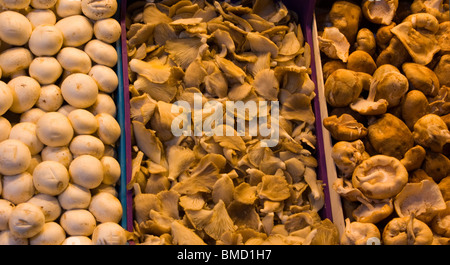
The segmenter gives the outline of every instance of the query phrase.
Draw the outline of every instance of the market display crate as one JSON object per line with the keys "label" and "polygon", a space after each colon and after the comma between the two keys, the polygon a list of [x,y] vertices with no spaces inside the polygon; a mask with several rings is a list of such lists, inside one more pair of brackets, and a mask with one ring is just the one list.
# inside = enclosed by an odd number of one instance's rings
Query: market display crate
{"label": "market display crate", "polygon": [[[320,79],[317,78],[317,67],[320,67],[320,58],[314,57],[317,53],[314,40],[313,19],[315,1],[283,1],[287,8],[295,12],[298,17],[298,21],[301,26],[305,42],[308,43],[311,50],[310,66],[311,70],[310,76],[315,85],[314,92],[316,95],[311,103],[315,117],[315,124],[314,133],[317,138],[316,149],[314,156],[318,163],[317,170],[317,179],[323,183],[324,203],[322,208],[319,212],[321,219],[327,218],[334,222],[340,219],[338,215],[333,214],[333,200],[337,199],[332,197],[333,194],[330,185],[327,169],[326,152],[323,136],[322,117],[321,109],[322,105],[321,102]],[[122,1],[121,5],[122,45],[123,82],[124,88],[123,92],[124,106],[124,113],[125,117],[124,122],[125,135],[126,169],[126,183],[131,182],[132,166],[132,134],[131,130],[132,126],[130,116],[130,95],[129,91],[130,83],[128,78],[130,69],[126,66],[129,61],[127,50],[127,30],[126,9],[135,1]],[[135,217],[133,211],[133,192],[130,188],[127,192],[126,203],[127,214],[126,219],[127,221],[126,226],[129,231],[133,231]],[[319,64],[316,60],[319,59]]]}

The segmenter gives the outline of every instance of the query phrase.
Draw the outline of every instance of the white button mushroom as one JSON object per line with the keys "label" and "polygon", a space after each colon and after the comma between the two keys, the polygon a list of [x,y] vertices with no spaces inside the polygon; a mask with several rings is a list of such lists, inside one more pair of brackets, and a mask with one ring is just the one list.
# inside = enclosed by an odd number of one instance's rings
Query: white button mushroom
{"label": "white button mushroom", "polygon": [[28,122],[37,123],[37,121],[47,112],[39,108],[33,108],[23,112],[20,116],[20,122]]}
{"label": "white button mushroom", "polygon": [[63,34],[64,38],[63,45],[66,46],[76,47],[84,44],[91,40],[93,35],[93,27],[90,21],[85,17],[81,15],[74,15],[67,17],[63,18],[56,23],[55,26],[60,29]]}
{"label": "white button mushroom", "polygon": [[69,146],[69,148],[74,157],[77,157],[81,155],[91,155],[99,159],[103,156],[105,148],[104,144],[99,138],[92,135],[78,135],[73,138],[73,139]]}
{"label": "white button mushroom", "polygon": [[43,227],[41,231],[37,234],[29,239],[30,246],[31,245],[61,245],[65,239],[66,238],[66,234],[63,228],[58,223],[54,222],[46,222]]}
{"label": "white button mushroom", "polygon": [[98,64],[104,65],[107,66],[112,67],[116,65],[118,59],[118,55],[116,50],[112,45],[102,41],[95,39],[93,39],[87,43],[84,49],[84,50],[89,56],[92,60]]}
{"label": "white button mushroom", "polygon": [[55,9],[58,16],[62,18],[75,15],[78,15],[82,14],[81,7],[81,0],[58,0],[55,6]]}
{"label": "white button mushroom", "polygon": [[30,3],[30,0],[1,0],[0,3],[1,6],[8,9],[24,9],[28,7]]}
{"label": "white button mushroom", "polygon": [[104,173],[103,182],[104,184],[113,185],[117,183],[120,178],[121,172],[121,167],[119,162],[114,157],[108,156],[104,156],[100,159],[101,163],[102,161]]}
{"label": "white button mushroom", "polygon": [[84,209],[75,209],[66,211],[61,215],[60,222],[66,233],[72,236],[90,236],[93,232],[96,226],[96,221],[94,216],[88,211]]}
{"label": "white button mushroom", "polygon": [[42,85],[40,95],[38,101],[36,102],[36,106],[41,109],[48,112],[54,112],[58,110],[62,105],[64,102],[60,88],[57,85],[51,84],[43,86]]}
{"label": "white button mushroom", "polygon": [[28,45],[32,53],[37,56],[52,56],[56,54],[61,48],[63,44],[63,34],[59,28],[54,25],[49,25],[45,24],[36,27],[31,34]]}
{"label": "white button mushroom", "polygon": [[59,108],[57,112],[62,114],[67,117],[72,111],[77,110],[77,108],[68,104],[65,104]]}
{"label": "white button mushroom", "polygon": [[12,126],[11,125],[9,121],[5,118],[0,116],[0,142],[1,142],[9,138],[10,131]]}
{"label": "white button mushroom", "polygon": [[35,167],[33,174],[33,182],[36,190],[42,193],[54,196],[58,195],[66,189],[69,183],[69,175],[68,171],[65,166],[58,162],[52,161],[44,161]]}
{"label": "white button mushroom", "polygon": [[74,159],[71,163],[69,167],[69,171],[71,178],[72,176],[73,183],[77,184],[89,189],[93,189],[101,184],[103,179],[103,167],[99,159],[93,156],[89,155],[81,155]]}
{"label": "white button mushroom", "polygon": [[19,174],[13,175],[7,175],[3,176],[3,188],[2,197],[10,201],[15,204],[17,204],[25,202],[32,198],[35,192],[35,189],[33,185],[32,175],[28,172],[24,172]]}
{"label": "white button mushroom", "polygon": [[2,71],[3,76],[8,77],[15,73],[28,68],[31,63],[33,56],[29,50],[22,47],[14,47],[6,50],[0,53],[0,67]]}
{"label": "white button mushroom", "polygon": [[30,165],[27,169],[26,171],[31,174],[33,173],[34,169],[38,164],[42,162],[42,158],[41,158],[40,154],[35,154],[37,155],[33,155],[31,160]]}
{"label": "white button mushroom", "polygon": [[116,142],[120,137],[121,133],[121,129],[119,124],[115,118],[109,114],[105,113],[101,113],[96,115],[99,124],[98,135],[101,140],[106,144],[107,144],[111,145],[116,143]]}
{"label": "white button mushroom", "polygon": [[0,39],[5,42],[12,45],[19,46],[25,45],[28,41],[32,31],[32,26],[29,20],[25,16],[20,13],[15,11],[8,10],[0,13],[0,25],[2,25],[0,28]]}
{"label": "white button mushroom", "polygon": [[0,199],[0,231],[8,229],[8,223],[10,216],[11,213],[15,206],[12,202],[9,201],[4,199]]}
{"label": "white button mushroom", "polygon": [[88,109],[95,115],[97,115],[101,113],[105,113],[109,114],[114,117],[115,117],[117,112],[117,108],[114,101],[110,95],[105,93],[99,93],[97,96],[96,102]]}
{"label": "white button mushroom", "polygon": [[95,116],[90,112],[84,109],[77,109],[70,112],[67,116],[71,123],[74,130],[77,134],[92,134],[96,132],[98,128],[98,122]]}
{"label": "white button mushroom", "polygon": [[47,9],[51,8],[56,4],[57,0],[31,0],[31,1],[30,5],[34,8],[37,9]]}
{"label": "white button mushroom", "polygon": [[127,236],[126,230],[116,223],[110,222],[106,222],[98,225],[94,230],[92,236],[92,240],[93,244],[98,245],[126,245],[128,237]]}
{"label": "white button mushroom", "polygon": [[45,145],[50,146],[64,146],[69,144],[72,139],[74,133],[70,122],[66,116],[60,113],[56,112],[47,112],[38,120],[37,125],[36,131],[39,138]]}
{"label": "white button mushroom", "polygon": [[30,203],[24,203],[17,204],[10,216],[9,223],[9,228],[13,235],[19,238],[29,238],[37,234],[41,231],[44,226],[45,220],[44,214],[40,208]]}
{"label": "white button mushroom", "polygon": [[94,24],[94,34],[96,38],[107,43],[113,43],[120,39],[121,31],[121,27],[119,23],[116,19],[111,18],[107,18],[105,19],[97,20]]}
{"label": "white button mushroom", "polygon": [[89,207],[89,211],[93,214],[98,222],[111,222],[118,223],[122,217],[123,211],[121,203],[119,199],[113,195],[107,192],[100,192],[93,196]]}
{"label": "white button mushroom", "polygon": [[31,23],[33,28],[33,29],[41,25],[55,25],[57,19],[55,14],[52,10],[48,9],[32,9],[26,16]]}
{"label": "white button mushroom", "polygon": [[9,138],[12,139],[18,140],[25,144],[29,149],[32,156],[37,154],[44,148],[44,144],[40,141],[36,134],[36,124],[31,122],[22,122],[15,124],[11,129]]}
{"label": "white button mushroom", "polygon": [[28,239],[24,238],[19,238],[13,235],[12,235],[11,231],[7,230],[5,230],[0,232],[0,245],[28,245]]}
{"label": "white button mushroom", "polygon": [[91,69],[92,63],[89,55],[82,50],[74,47],[65,47],[60,50],[56,58],[59,62],[63,68],[65,70],[72,73],[82,73],[87,74]]}
{"label": "white button mushroom", "polygon": [[60,204],[62,208],[66,210],[79,209],[88,209],[91,199],[91,194],[90,190],[77,184],[69,183],[68,187],[60,194],[58,195],[58,199]]}
{"label": "white button mushroom", "polygon": [[19,174],[25,171],[29,167],[31,160],[31,154],[29,148],[25,144],[18,140],[8,139],[0,142],[0,174],[5,175],[14,175]]}
{"label": "white button mushroom", "polygon": [[81,2],[81,6],[83,14],[85,15],[89,18],[93,20],[97,20],[111,17],[116,13],[118,5],[116,0],[82,0]]}
{"label": "white button mushroom", "polygon": [[13,96],[11,90],[11,89],[7,84],[2,81],[0,81],[0,116],[4,114],[12,106],[13,100]]}
{"label": "white button mushroom", "polygon": [[54,83],[61,75],[63,70],[56,58],[52,57],[36,57],[31,63],[29,67],[29,75],[33,78],[37,80],[41,85],[46,85]]}
{"label": "white button mushroom", "polygon": [[118,77],[116,73],[112,68],[102,65],[99,64],[92,67],[88,74],[96,81],[99,90],[107,93],[111,93],[115,91],[117,89],[119,82]]}
{"label": "white button mushroom", "polygon": [[41,155],[43,161],[54,161],[58,162],[62,164],[67,168],[68,168],[70,164],[73,159],[73,157],[68,147],[66,146],[61,146],[55,147],[47,146],[42,150]]}
{"label": "white button mushroom", "polygon": [[20,76],[12,79],[8,82],[8,86],[10,86],[12,92],[13,98],[13,103],[11,107],[10,106],[10,111],[17,113],[22,113],[30,109],[34,106],[38,99],[40,94],[41,87],[39,83],[34,79],[28,76]]}
{"label": "white button mushroom", "polygon": [[61,86],[61,91],[64,99],[71,105],[77,108],[85,108],[89,107],[94,104],[97,99],[98,92],[98,88],[96,82],[89,75],[80,73],[70,74],[62,83]]}
{"label": "white button mushroom", "polygon": [[62,245],[92,245],[92,241],[89,237],[85,236],[69,236],[63,241]]}
{"label": "white button mushroom", "polygon": [[49,222],[57,220],[60,216],[62,211],[60,204],[57,198],[51,195],[46,194],[42,193],[36,193],[32,198],[27,201],[27,203],[30,203],[40,208],[43,212],[45,217],[45,222]]}

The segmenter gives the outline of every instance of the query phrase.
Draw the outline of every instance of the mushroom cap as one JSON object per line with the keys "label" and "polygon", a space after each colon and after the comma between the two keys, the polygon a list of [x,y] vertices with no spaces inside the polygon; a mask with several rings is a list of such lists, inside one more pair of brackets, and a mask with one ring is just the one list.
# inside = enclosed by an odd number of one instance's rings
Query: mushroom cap
{"label": "mushroom cap", "polygon": [[353,141],[365,137],[367,134],[367,130],[362,123],[358,123],[356,119],[349,114],[345,113],[338,117],[335,115],[328,117],[323,120],[323,124],[326,129],[329,130],[332,136],[335,140],[344,141]]}
{"label": "mushroom cap", "polygon": [[73,159],[69,167],[69,172],[71,176],[74,183],[89,189],[97,188],[102,182],[104,173],[103,171],[103,167],[99,159],[93,156],[89,155],[82,155]]}
{"label": "mushroom cap", "polygon": [[118,59],[118,55],[116,49],[110,44],[97,39],[92,39],[94,40],[91,40],[85,45],[84,50],[89,56],[92,60],[93,62],[110,67],[114,67],[116,64]]}
{"label": "mushroom cap", "polygon": [[374,199],[385,199],[390,198],[398,194],[406,184],[408,180],[408,172],[398,159],[384,155],[375,155],[365,160],[355,168],[352,177],[352,183],[354,187],[360,189],[366,197]]}
{"label": "mushroom cap", "polygon": [[352,3],[348,1],[338,1],[334,2],[328,15],[333,26],[337,28],[344,34],[347,39],[349,43],[354,43],[355,39],[359,26],[359,24],[362,18],[361,9],[359,5]]}
{"label": "mushroom cap", "polygon": [[61,85],[61,91],[64,98],[69,104],[77,108],[87,108],[91,106],[96,102],[98,93],[98,87],[94,79],[90,76],[86,74],[80,73],[74,73],[65,78]]}
{"label": "mushroom cap", "polygon": [[429,149],[434,152],[442,152],[443,148],[446,143],[450,142],[450,133],[445,123],[439,115],[433,114],[428,114],[421,117],[414,125],[414,130],[412,134],[416,143],[421,145]]}
{"label": "mushroom cap", "polygon": [[414,217],[426,223],[430,222],[438,212],[446,209],[446,205],[438,186],[435,182],[426,179],[418,183],[410,183],[406,184],[402,191],[395,196],[394,205],[397,214],[401,217],[409,216],[414,213]]}
{"label": "mushroom cap", "polygon": [[410,90],[406,95],[404,99],[401,104],[401,108],[402,112],[401,116],[405,123],[412,132],[415,124],[420,118],[429,113],[430,109],[429,102],[427,98],[424,93],[419,90]]}
{"label": "mushroom cap", "polygon": [[17,205],[16,206],[11,213],[9,221],[9,229],[14,236],[20,238],[28,238],[32,237],[40,232],[44,226],[45,221],[45,217],[43,211],[39,207],[34,205],[30,203],[25,202]]}
{"label": "mushroom cap", "polygon": [[29,72],[30,76],[38,81],[42,85],[47,85],[55,83],[59,78],[63,72],[63,70],[60,64],[55,57],[35,57],[29,67]]}
{"label": "mushroom cap", "polygon": [[0,66],[2,70],[2,76],[7,77],[20,71],[28,68],[32,61],[33,56],[29,49],[21,47],[13,47],[0,52]]}
{"label": "mushroom cap", "polygon": [[44,25],[36,26],[31,34],[28,44],[31,51],[34,55],[39,56],[52,56],[56,54],[61,48],[63,44],[63,35],[61,31],[56,26],[52,25]]}
{"label": "mushroom cap", "polygon": [[398,72],[390,72],[385,74],[379,79],[374,77],[378,82],[376,89],[376,93],[375,100],[384,99],[388,102],[388,107],[393,107],[399,105],[402,98],[407,91],[408,91],[409,85],[408,79],[402,74]]}
{"label": "mushroom cap", "polygon": [[413,135],[404,122],[400,119],[389,113],[385,113],[381,117],[368,127],[368,139],[372,147],[379,153],[385,155],[392,156],[400,160],[408,150],[413,147],[414,143]]}
{"label": "mushroom cap", "polygon": [[10,9],[24,9],[28,7],[30,3],[30,0],[2,0],[0,3],[2,7]]}
{"label": "mushroom cap", "polygon": [[34,106],[38,99],[40,95],[41,87],[39,83],[34,78],[27,76],[19,76],[12,79],[8,82],[8,85],[11,89],[13,96],[13,103],[9,110],[15,113],[22,113],[30,109]]}
{"label": "mushroom cap", "polygon": [[341,33],[339,29],[335,27],[326,27],[323,32],[322,36],[318,36],[320,50],[330,58],[335,59],[339,59],[343,61],[343,62],[347,62],[349,54],[350,45],[345,35]]}
{"label": "mushroom cap", "polygon": [[69,72],[74,73],[82,73],[86,74],[91,70],[92,62],[88,54],[84,51],[78,48],[72,47],[63,47],[59,52],[56,57],[58,61],[61,65],[63,69]]}
{"label": "mushroom cap", "polygon": [[438,63],[434,69],[434,71],[436,75],[439,80],[439,84],[442,86],[450,86],[450,79],[448,73],[450,70],[450,54],[444,54],[440,59]]}
{"label": "mushroom cap", "polygon": [[369,74],[372,75],[375,70],[376,70],[377,66],[374,60],[370,54],[365,51],[361,50],[356,50],[349,55],[347,63],[347,68],[348,70],[352,70],[356,72],[364,72]]}
{"label": "mushroom cap", "polygon": [[73,135],[73,129],[69,121],[66,116],[60,113],[56,112],[47,112],[38,120],[36,130],[37,135],[41,142],[48,146],[64,146],[69,144],[72,139]]}
{"label": "mushroom cap", "polygon": [[96,20],[103,19],[111,17],[116,13],[118,6],[117,1],[115,0],[104,0],[98,1],[86,0],[82,0],[81,3],[81,9],[84,15],[93,20]]}
{"label": "mushroom cap", "polygon": [[25,16],[28,18],[32,25],[33,29],[41,25],[54,25],[56,22],[56,16],[54,12],[52,10],[48,9],[33,9]]}
{"label": "mushroom cap", "polygon": [[344,221],[346,222],[345,230],[340,239],[340,243],[344,245],[365,245],[368,243],[368,239],[373,238],[379,238],[381,237],[379,229],[374,224],[370,223],[356,222],[358,221],[351,222],[348,218]]}
{"label": "mushroom cap", "polygon": [[93,232],[96,227],[96,220],[92,213],[87,210],[83,209],[73,209],[65,211],[61,216],[60,221],[61,225],[67,234],[71,236],[90,236]]}
{"label": "mushroom cap", "polygon": [[31,154],[29,148],[25,144],[18,140],[12,139],[8,139],[0,142],[0,174],[5,175],[15,175],[24,172],[29,166],[31,162]]}
{"label": "mushroom cap", "polygon": [[336,69],[328,78],[325,83],[325,96],[328,103],[329,104],[334,107],[344,107],[348,105],[358,98],[363,88],[362,83],[355,72],[347,69]]}
{"label": "mushroom cap", "polygon": [[120,39],[121,31],[121,27],[119,23],[116,19],[111,18],[107,18],[105,19],[97,20],[94,24],[94,34],[96,38],[107,43],[113,43]]}
{"label": "mushroom cap", "polygon": [[55,10],[57,15],[62,18],[74,15],[80,15],[82,14],[81,7],[81,1],[77,0],[78,1],[68,0],[58,0],[55,6]]}
{"label": "mushroom cap", "polygon": [[364,17],[373,23],[380,24],[389,25],[392,21],[396,13],[398,6],[398,0],[383,0],[375,1],[365,0],[362,4],[362,10]]}
{"label": "mushroom cap", "polygon": [[0,30],[0,38],[2,41],[12,45],[19,46],[25,45],[28,41],[32,32],[32,26],[29,20],[25,16],[18,12],[9,10],[7,10],[0,13],[0,22],[2,26]]}
{"label": "mushroom cap", "polygon": [[356,38],[356,42],[355,44],[356,50],[364,51],[368,53],[369,55],[373,55],[375,53],[376,45],[375,35],[370,29],[366,28],[361,28],[358,32]]}
{"label": "mushroom cap", "polygon": [[355,142],[340,141],[335,144],[332,149],[332,153],[331,155],[336,165],[339,169],[344,175],[348,176],[352,175],[353,172],[357,165],[361,163],[365,158],[367,158],[364,154],[365,150],[364,143],[360,140],[353,141]]}
{"label": "mushroom cap", "polygon": [[363,203],[359,206],[352,212],[352,216],[354,217],[356,221],[366,223],[370,223],[375,224],[383,220],[389,216],[394,210],[393,203],[392,205],[392,200],[387,201],[375,202],[369,206]]}
{"label": "mushroom cap", "polygon": [[11,90],[11,89],[7,84],[2,81],[0,81],[0,115],[2,115],[7,112],[10,107],[12,106],[13,102],[13,96]]}
{"label": "mushroom cap", "polygon": [[438,213],[433,219],[431,223],[431,227],[433,231],[434,232],[441,235],[446,237],[450,237],[450,230],[448,224],[450,216],[450,201],[446,201],[446,209]]}
{"label": "mushroom cap", "polygon": [[423,222],[415,218],[409,216],[393,218],[385,227],[382,235],[383,243],[387,245],[431,245],[433,238],[433,234],[430,228]]}
{"label": "mushroom cap", "polygon": [[44,146],[42,142],[38,139],[36,132],[36,124],[31,122],[20,122],[11,127],[9,139],[14,139],[18,140],[27,145],[30,150],[31,154],[32,155],[36,155],[42,150]]}
{"label": "mushroom cap", "polygon": [[427,96],[436,96],[440,87],[439,80],[434,72],[430,68],[420,64],[414,63],[405,63],[402,65],[402,69],[406,76],[412,89],[416,89],[421,91]]}
{"label": "mushroom cap", "polygon": [[62,33],[64,38],[63,43],[64,46],[68,46],[75,47],[80,46],[86,43],[92,39],[93,33],[93,28],[92,24],[89,19],[84,16],[80,15],[71,15],[73,16],[66,17],[59,20],[55,25]]}

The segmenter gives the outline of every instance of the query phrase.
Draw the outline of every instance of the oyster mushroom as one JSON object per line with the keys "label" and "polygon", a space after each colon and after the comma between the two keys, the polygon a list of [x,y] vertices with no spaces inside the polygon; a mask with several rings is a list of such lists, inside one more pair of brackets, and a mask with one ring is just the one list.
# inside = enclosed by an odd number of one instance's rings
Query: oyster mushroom
{"label": "oyster mushroom", "polygon": [[404,216],[406,217],[395,218],[390,221],[385,227],[382,235],[383,243],[387,245],[430,245],[433,240],[433,234],[430,228],[423,222],[411,216]]}
{"label": "oyster mushroom", "polygon": [[262,177],[262,181],[260,185],[258,185],[258,193],[260,198],[264,198],[268,199],[272,201],[282,201],[290,197],[290,194],[288,184],[284,177],[276,175],[265,175]]}
{"label": "oyster mushroom", "polygon": [[345,224],[345,228],[344,232],[341,237],[340,243],[344,245],[366,245],[371,238],[376,238],[380,239],[381,237],[379,229],[372,223],[352,222],[346,217]]}
{"label": "oyster mushroom", "polygon": [[392,21],[396,13],[398,6],[398,0],[382,0],[376,1],[364,0],[362,3],[362,12],[365,18],[371,22],[376,24],[380,24],[389,25]]}
{"label": "oyster mushroom", "polygon": [[381,117],[368,127],[368,139],[372,147],[380,154],[392,156],[398,159],[402,159],[404,155],[409,149],[413,147],[414,143],[413,135],[404,122],[395,116],[389,113],[384,113]]}
{"label": "oyster mushroom", "polygon": [[361,190],[366,197],[373,199],[386,199],[395,196],[401,191],[408,181],[408,172],[398,159],[384,155],[375,155],[365,160],[355,168],[352,177],[353,186]]}
{"label": "oyster mushroom", "polygon": [[343,62],[347,62],[349,53],[350,45],[344,34],[341,33],[338,28],[334,27],[326,27],[323,32],[322,36],[318,36],[320,50],[328,56],[329,58],[342,60]]}
{"label": "oyster mushroom", "polygon": [[415,218],[424,222],[429,223],[439,211],[445,210],[446,206],[441,193],[437,184],[429,180],[423,180],[418,183],[408,183],[400,193],[398,193],[394,200],[394,207],[397,214],[401,217],[407,217],[414,213]]}
{"label": "oyster mushroom", "polygon": [[419,119],[414,125],[413,137],[415,142],[429,149],[434,152],[442,152],[444,145],[450,141],[450,133],[445,123],[440,116],[433,114],[427,114]]}
{"label": "oyster mushroom", "polygon": [[357,120],[348,114],[343,114],[338,117],[335,115],[328,117],[323,120],[323,126],[328,130],[329,130],[333,138],[340,141],[353,141],[365,137],[367,134],[367,130],[363,124],[357,122]]}

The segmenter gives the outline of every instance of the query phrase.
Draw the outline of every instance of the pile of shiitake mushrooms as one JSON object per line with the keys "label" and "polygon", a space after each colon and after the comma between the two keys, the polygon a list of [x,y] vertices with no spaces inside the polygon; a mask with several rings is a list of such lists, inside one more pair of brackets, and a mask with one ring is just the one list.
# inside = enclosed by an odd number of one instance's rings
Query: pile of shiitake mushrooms
{"label": "pile of shiitake mushrooms", "polygon": [[114,44],[120,37],[121,31],[120,24],[112,17],[117,11],[117,0],[94,1],[78,0],[2,0],[0,16],[0,67],[1,71],[0,96],[0,245],[117,244],[127,244],[128,233],[119,225],[123,212],[116,188],[121,175],[121,167],[116,156],[116,149],[121,130],[116,118],[117,108],[113,97],[118,85],[118,76],[114,70],[118,57]]}
{"label": "pile of shiitake mushrooms", "polygon": [[444,1],[415,0],[410,2],[389,0],[335,1],[327,12],[327,19],[319,23],[319,46],[323,65],[324,89],[329,114],[323,121],[324,127],[329,130],[333,141],[332,155],[339,176],[333,187],[342,197],[346,226],[341,238],[341,244],[365,244],[376,238],[384,244],[450,244],[450,236],[448,197],[450,174],[449,146],[450,134],[448,128],[450,124],[449,93],[449,44],[450,30],[449,5]]}

